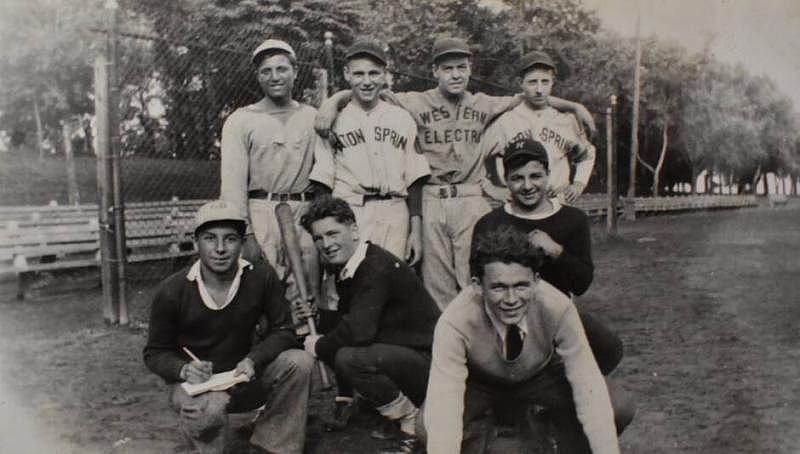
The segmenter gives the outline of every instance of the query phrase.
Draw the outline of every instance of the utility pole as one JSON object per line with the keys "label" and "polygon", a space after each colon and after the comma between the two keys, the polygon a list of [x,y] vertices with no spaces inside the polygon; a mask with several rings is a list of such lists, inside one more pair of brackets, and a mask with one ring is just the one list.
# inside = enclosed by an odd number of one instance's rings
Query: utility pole
{"label": "utility pole", "polygon": [[639,150],[638,133],[640,90],[640,76],[641,48],[640,24],[641,20],[641,3],[637,1],[636,38],[634,81],[631,132],[631,144],[629,168],[629,184],[627,196],[631,198],[635,197],[636,189],[637,159]]}
{"label": "utility pole", "polygon": [[606,138],[607,160],[607,193],[608,201],[606,215],[607,233],[610,237],[617,235],[618,194],[617,185],[617,157],[614,122],[616,117],[616,110],[617,100],[615,95],[610,95],[610,103],[606,110]]}

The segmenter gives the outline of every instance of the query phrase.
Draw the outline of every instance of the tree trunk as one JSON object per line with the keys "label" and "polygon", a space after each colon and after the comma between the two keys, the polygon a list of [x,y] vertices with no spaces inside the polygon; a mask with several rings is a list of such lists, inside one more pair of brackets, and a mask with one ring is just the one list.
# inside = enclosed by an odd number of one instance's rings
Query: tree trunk
{"label": "tree trunk", "polygon": [[663,125],[662,141],[662,145],[657,164],[654,171],[653,189],[652,190],[654,197],[658,197],[660,188],[660,173],[663,167],[668,146],[668,130],[669,124],[666,120]]}
{"label": "tree trunk", "polygon": [[691,194],[696,195],[698,194],[698,190],[697,177],[698,179],[697,171],[696,167],[692,164],[691,167],[691,175],[690,188]]}
{"label": "tree trunk", "polygon": [[38,98],[34,94],[33,98],[34,116],[36,128],[36,141],[38,154],[40,161],[44,159],[43,131],[40,113],[38,102]]}
{"label": "tree trunk", "polygon": [[80,197],[75,170],[75,166],[73,158],[72,135],[72,124],[68,121],[63,121],[62,130],[64,145],[65,163],[67,182],[68,201],[69,205],[78,205],[80,202]]}
{"label": "tree trunk", "polygon": [[758,184],[762,174],[761,168],[760,164],[757,168],[752,180],[752,194],[757,196],[758,192]]}
{"label": "tree trunk", "polygon": [[704,176],[704,193],[707,194],[713,194],[712,182],[713,176],[713,170],[709,169],[707,169],[706,173]]}

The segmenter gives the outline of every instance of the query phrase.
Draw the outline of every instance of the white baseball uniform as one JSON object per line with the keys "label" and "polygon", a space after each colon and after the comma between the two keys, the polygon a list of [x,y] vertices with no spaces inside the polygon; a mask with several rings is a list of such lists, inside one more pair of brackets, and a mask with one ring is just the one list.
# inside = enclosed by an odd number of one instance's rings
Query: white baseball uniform
{"label": "white baseball uniform", "polygon": [[[237,109],[225,121],[222,132],[221,151],[221,183],[220,198],[248,206],[251,229],[267,259],[286,283],[286,296],[289,301],[296,301],[300,296],[290,272],[274,211],[276,205],[283,200],[291,206],[295,219],[307,275],[312,277],[312,283],[319,274],[319,263],[317,254],[310,236],[298,223],[307,203],[305,199],[310,185],[309,177],[314,161],[314,151],[318,137],[312,128],[316,112],[314,108],[292,101],[288,108],[280,110],[269,110],[264,99],[254,104]],[[259,197],[251,197],[252,191],[258,191],[262,193]]]}
{"label": "white baseball uniform", "polygon": [[337,146],[333,146],[327,141],[319,140],[315,155],[316,161],[309,178],[331,188],[333,196],[346,200],[354,211],[363,239],[369,240],[402,258],[404,254],[409,230],[409,214],[406,204],[407,188],[420,178],[430,174],[430,169],[424,157],[415,150],[417,128],[409,113],[396,106],[380,101],[373,109],[366,111],[355,102],[351,102],[341,111],[330,133],[336,137]]}
{"label": "white baseball uniform", "polygon": [[[483,156],[493,156],[502,157],[506,145],[512,141],[521,137],[528,137],[541,143],[548,153],[549,183],[552,190],[562,189],[570,184],[571,163],[575,164],[576,170],[573,180],[586,185],[591,175],[595,159],[595,148],[588,140],[574,116],[569,113],[562,113],[549,106],[540,110],[532,109],[527,103],[523,103],[503,115],[487,130],[482,146]],[[502,175],[501,168],[497,174]]]}
{"label": "white baseball uniform", "polygon": [[485,168],[480,149],[480,145],[485,127],[490,120],[510,107],[514,97],[491,97],[482,93],[466,93],[456,105],[444,97],[438,87],[424,92],[399,93],[395,95],[402,107],[412,114],[418,125],[420,147],[431,168],[431,177],[423,188],[423,250],[422,273],[425,286],[442,310],[470,281],[468,261],[473,227],[477,220],[490,210],[490,206],[484,197],[482,187],[485,182]]}

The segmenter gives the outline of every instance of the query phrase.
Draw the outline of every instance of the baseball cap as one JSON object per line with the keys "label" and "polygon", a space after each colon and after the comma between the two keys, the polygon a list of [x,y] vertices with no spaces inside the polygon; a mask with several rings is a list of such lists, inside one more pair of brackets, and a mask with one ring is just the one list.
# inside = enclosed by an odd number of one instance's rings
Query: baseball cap
{"label": "baseball cap", "polygon": [[432,50],[432,59],[434,62],[444,55],[451,54],[470,56],[473,55],[465,41],[461,39],[452,37],[437,38],[434,42]]}
{"label": "baseball cap", "polygon": [[367,40],[360,40],[353,43],[347,50],[344,59],[349,60],[358,55],[368,55],[378,60],[384,65],[388,65],[388,58],[382,46],[377,41]]}
{"label": "baseball cap", "polygon": [[521,57],[517,69],[517,75],[522,75],[527,70],[535,65],[539,65],[548,67],[555,71],[556,71],[555,63],[549,55],[540,51],[533,51],[528,53],[527,53]]}
{"label": "baseball cap", "polygon": [[520,158],[525,157],[541,163],[545,169],[549,169],[547,152],[542,143],[526,137],[514,140],[505,146],[503,160],[504,167],[508,167],[511,162]]}
{"label": "baseball cap", "polygon": [[194,231],[196,232],[206,223],[218,221],[238,221],[247,223],[247,215],[244,207],[235,203],[223,200],[214,200],[203,205],[199,208],[195,216]]}
{"label": "baseball cap", "polygon": [[288,54],[293,58],[297,58],[293,49],[289,44],[284,41],[275,39],[268,39],[263,42],[253,51],[251,59],[252,63],[256,63],[258,55],[264,52],[271,50],[275,50],[284,52]]}

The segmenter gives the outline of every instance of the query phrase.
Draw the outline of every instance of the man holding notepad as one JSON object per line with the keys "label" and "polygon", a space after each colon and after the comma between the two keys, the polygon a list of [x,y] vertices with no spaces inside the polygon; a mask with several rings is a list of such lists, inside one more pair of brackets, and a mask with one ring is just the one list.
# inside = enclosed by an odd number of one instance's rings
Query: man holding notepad
{"label": "man holding notepad", "polygon": [[[195,238],[200,258],[196,263],[162,281],[152,304],[148,340],[143,352],[146,366],[171,385],[171,404],[178,413],[181,429],[197,451],[203,453],[224,453],[229,438],[228,413],[249,411],[266,405],[256,422],[250,441],[254,448],[268,452],[301,453],[304,445],[308,398],[314,361],[311,355],[299,349],[283,289],[274,269],[266,263],[252,264],[240,257],[247,216],[244,208],[227,201],[213,201],[201,207],[196,215]],[[209,381],[213,376],[218,385],[207,391],[198,386],[181,386],[180,382],[196,385]]]}

